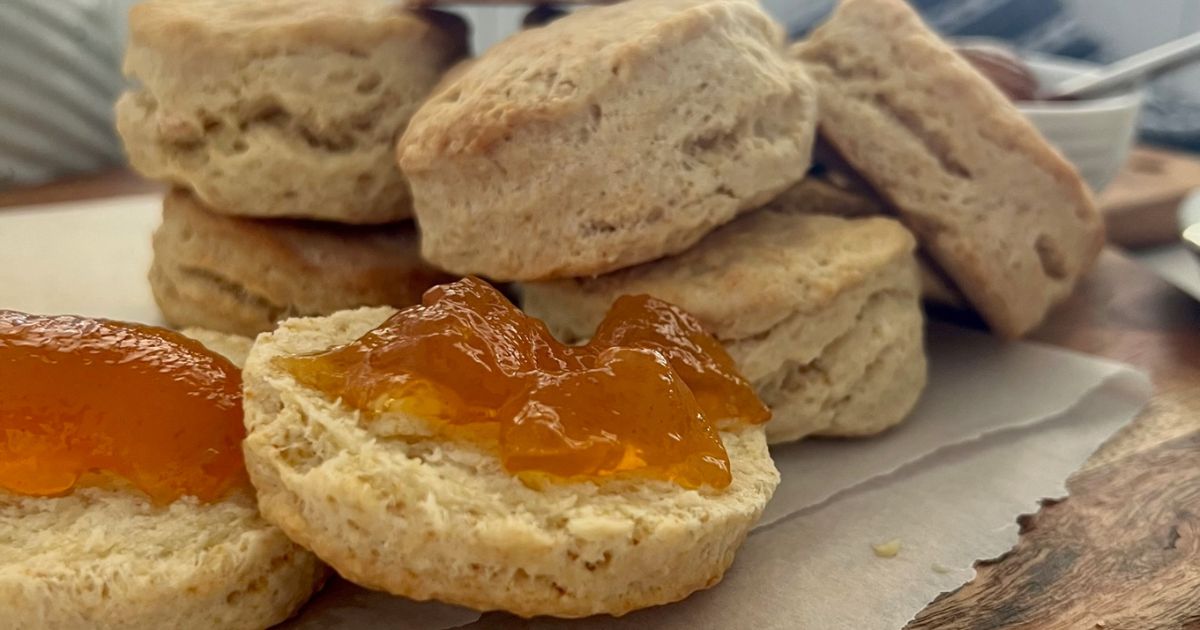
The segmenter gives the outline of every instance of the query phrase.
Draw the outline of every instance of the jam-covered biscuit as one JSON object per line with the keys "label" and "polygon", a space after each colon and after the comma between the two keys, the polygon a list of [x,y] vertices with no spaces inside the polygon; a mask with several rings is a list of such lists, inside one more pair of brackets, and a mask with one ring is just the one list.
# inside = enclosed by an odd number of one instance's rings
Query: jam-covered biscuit
{"label": "jam-covered biscuit", "polygon": [[717,434],[718,427],[766,421],[770,415],[725,351],[689,314],[650,296],[624,296],[615,303],[589,344],[569,347],[554,339],[541,322],[525,315],[488,284],[474,277],[429,290],[422,304],[402,310],[354,342],[314,355],[277,359],[300,383],[367,413],[400,412],[428,419],[435,431],[450,438],[466,437],[495,450],[506,470],[518,475],[544,474],[564,480],[603,479],[619,476],[640,476],[670,480],[687,487],[727,487],[731,481],[728,457]]}
{"label": "jam-covered biscuit", "polygon": [[174,332],[147,326],[69,316],[46,316],[0,311],[0,604],[5,628],[98,628],[159,629],[264,628],[287,620],[325,579],[328,571],[319,561],[259,516],[252,488],[248,487],[241,454],[242,421],[238,350],[249,342],[197,330],[191,334],[218,342],[229,360]]}
{"label": "jam-covered biscuit", "polygon": [[[583,616],[602,613],[618,615],[642,607],[675,601],[718,582],[779,480],[766,448],[762,425],[744,421],[761,417],[761,405],[745,418],[727,418],[715,429],[703,415],[729,416],[728,394],[711,401],[694,393],[740,388],[709,343],[696,343],[698,329],[683,325],[667,336],[643,329],[644,323],[666,324],[679,313],[655,301],[631,302],[615,315],[601,345],[571,350],[548,337],[543,328],[487,293],[460,286],[433,292],[422,308],[348,310],[328,317],[285,320],[275,332],[259,337],[247,362],[247,464],[265,516],[356,583],[416,599],[436,599],[482,609],[504,609],[520,615]],[[479,344],[480,331],[510,342]],[[440,328],[424,328],[428,316],[448,325]],[[728,462],[728,480],[722,479],[722,451]],[[439,318],[449,309],[462,317]]]}

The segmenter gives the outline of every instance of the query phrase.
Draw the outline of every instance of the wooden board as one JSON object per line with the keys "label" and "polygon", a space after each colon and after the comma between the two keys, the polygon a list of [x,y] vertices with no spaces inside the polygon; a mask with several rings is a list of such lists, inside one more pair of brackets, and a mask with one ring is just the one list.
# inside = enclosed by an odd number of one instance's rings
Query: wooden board
{"label": "wooden board", "polygon": [[1140,247],[1177,242],[1181,236],[1176,211],[1181,202],[1193,189],[1200,188],[1200,159],[1193,155],[1146,147],[1137,147],[1131,154],[1126,166],[1100,196],[1098,201],[1105,214],[1110,242],[1127,247]]}
{"label": "wooden board", "polygon": [[1104,629],[1200,628],[1200,463],[1200,304],[1158,279],[1132,261],[1110,250],[1076,293],[1034,337],[1068,348],[1130,362],[1151,372],[1155,396],[1138,418],[1106,443],[1068,483],[1069,498],[1060,502],[1048,502],[1037,514],[1021,518],[1022,538],[1013,550],[999,559],[977,563],[977,579],[935,600],[907,627],[911,630]]}

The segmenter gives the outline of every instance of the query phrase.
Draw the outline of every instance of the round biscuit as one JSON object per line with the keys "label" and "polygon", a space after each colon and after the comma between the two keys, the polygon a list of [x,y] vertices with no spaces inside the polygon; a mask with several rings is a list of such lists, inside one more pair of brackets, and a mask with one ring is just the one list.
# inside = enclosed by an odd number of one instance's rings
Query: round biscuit
{"label": "round biscuit", "polygon": [[132,165],[145,176],[188,187],[217,212],[238,216],[308,218],[355,224],[387,223],[412,216],[407,183],[390,157],[395,140],[445,69],[466,53],[466,26],[458,19],[444,14],[407,12],[384,0],[258,0],[252,3],[223,0],[149,0],[132,7],[125,72],[140,85],[125,93],[116,105],[117,126]]}
{"label": "round biscuit", "polygon": [[395,312],[390,309],[358,309],[326,317],[287,320],[273,333],[258,337],[245,369],[248,435],[243,448],[264,516],[332,565],[343,576],[359,584],[419,600],[435,599],[484,610],[503,609],[523,616],[546,615],[576,617],[602,613],[620,615],[638,608],[675,601],[718,582],[779,481],[760,426],[721,434],[732,463],[733,483],[725,490],[690,490],[666,481],[629,480],[551,484],[535,490],[504,471],[495,455],[469,444],[447,442],[430,435],[427,424],[393,413],[370,419],[304,387],[272,362],[276,356],[313,352],[357,338]]}
{"label": "round biscuit", "polygon": [[810,163],[816,124],[815,91],[800,65],[784,59],[782,30],[754,0],[633,0],[608,6],[584,8],[547,25],[518,33],[486,52],[440,86],[415,115],[397,147],[399,162],[413,188],[415,214],[423,230],[423,255],[443,269],[505,281],[599,274],[683,251],[713,229],[766,202],[803,177]]}

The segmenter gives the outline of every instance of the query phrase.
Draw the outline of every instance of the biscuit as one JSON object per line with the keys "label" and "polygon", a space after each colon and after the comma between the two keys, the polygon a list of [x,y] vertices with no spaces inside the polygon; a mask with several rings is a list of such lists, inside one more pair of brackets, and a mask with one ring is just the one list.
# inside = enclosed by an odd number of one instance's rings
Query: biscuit
{"label": "biscuit", "polygon": [[[819,174],[811,174],[767,205],[769,209],[776,211],[809,214],[821,214],[852,218],[864,217],[889,213],[885,203],[869,191],[848,187],[841,173],[826,172]],[[965,301],[961,294],[935,263],[922,253],[917,256],[922,299],[932,303],[955,308],[965,308]]]}
{"label": "biscuit", "polygon": [[[187,498],[159,507],[132,489],[91,487],[53,498],[17,496],[0,491],[0,604],[6,628],[105,628],[154,629],[263,628],[279,623],[295,612],[323,582],[327,571],[317,559],[259,516],[252,491],[242,490],[220,501],[206,504]],[[192,330],[190,335],[204,342],[216,339],[237,365],[238,351],[250,340]]]}
{"label": "biscuit", "polygon": [[760,206],[803,177],[810,162],[816,115],[814,91],[801,66],[782,56],[782,31],[753,0],[631,0],[620,4],[582,9],[547,25],[523,31],[484,53],[455,79],[443,85],[417,112],[397,148],[399,162],[412,186],[416,216],[423,232],[422,254],[439,267],[461,274],[478,274],[502,281],[599,274],[681,251],[741,212]]}
{"label": "biscuit", "polygon": [[420,600],[435,599],[480,609],[504,609],[523,616],[544,615],[575,617],[603,613],[618,615],[638,608],[675,601],[718,582],[779,481],[760,426],[721,433],[732,464],[733,481],[729,488],[689,490],[667,481],[627,480],[552,484],[534,490],[504,470],[495,456],[468,443],[450,443],[430,437],[428,426],[414,418],[392,413],[368,422],[358,413],[303,387],[271,361],[275,356],[314,352],[354,340],[395,313],[389,308],[344,311],[328,317],[287,320],[273,333],[258,337],[245,369],[247,423],[246,460],[263,515],[357,584]]}
{"label": "biscuit", "polygon": [[902,0],[845,0],[829,21],[792,49],[819,86],[822,135],[891,205],[929,253],[998,334],[1019,338],[1041,322],[1053,305],[1064,299],[1095,259],[1103,243],[1103,223],[1087,188],[1076,171],[1037,131],[998,89],[921,22],[916,13]]}
{"label": "biscuit", "polygon": [[176,189],[164,199],[163,222],[153,237],[154,259],[149,277],[154,296],[167,321],[177,327],[191,326],[250,336],[272,329],[277,321],[293,315],[316,315],[364,305],[405,306],[419,302],[424,290],[450,278],[424,263],[419,257],[417,232],[411,223],[382,226],[346,226],[318,223],[263,221],[223,216],[211,212],[187,192]]}
{"label": "biscuit", "polygon": [[648,294],[678,305],[695,316],[721,341],[774,414],[766,429],[770,443],[788,442],[812,434],[850,436],[876,433],[906,418],[924,387],[926,372],[914,238],[896,221],[880,217],[850,220],[833,216],[800,214],[763,209],[719,229],[686,253],[595,278],[521,284],[525,311],[546,321],[552,332],[571,343],[589,335],[613,301],[622,294]]}
{"label": "biscuit", "polygon": [[222,213],[241,216],[306,218],[358,224],[391,222],[412,216],[408,187],[391,156],[395,140],[445,69],[466,52],[466,29],[461,21],[442,14],[406,12],[383,0],[262,0],[250,3],[221,0],[150,0],[136,5],[130,12],[130,39],[124,71],[141,86],[124,94],[116,106],[117,126],[132,165],[143,175],[193,189],[206,204]]}

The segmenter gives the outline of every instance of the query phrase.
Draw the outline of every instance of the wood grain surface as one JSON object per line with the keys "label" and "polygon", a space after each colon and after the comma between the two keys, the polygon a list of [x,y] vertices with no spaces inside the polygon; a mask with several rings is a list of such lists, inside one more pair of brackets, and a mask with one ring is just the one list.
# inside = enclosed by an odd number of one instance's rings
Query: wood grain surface
{"label": "wood grain surface", "polygon": [[907,627],[911,629],[972,630],[1011,628],[1200,629],[1200,304],[1112,249],[1103,254],[1096,270],[1085,281],[1078,292],[1035,336],[1041,341],[1134,364],[1150,373],[1156,391],[1149,405],[1136,419],[1105,444],[1067,483],[1068,499],[1045,504],[1037,514],[1021,517],[1022,535],[1016,547],[1000,559],[978,563],[976,580],[934,601]]}

